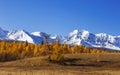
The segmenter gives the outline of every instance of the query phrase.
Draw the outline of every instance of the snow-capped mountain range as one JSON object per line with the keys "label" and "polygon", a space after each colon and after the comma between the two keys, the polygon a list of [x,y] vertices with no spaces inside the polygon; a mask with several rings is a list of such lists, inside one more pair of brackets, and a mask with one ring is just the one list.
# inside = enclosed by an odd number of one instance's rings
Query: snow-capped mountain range
{"label": "snow-capped mountain range", "polygon": [[66,43],[64,44],[77,45],[75,44],[80,45],[81,45],[93,47],[98,47],[107,48],[111,49],[120,50],[120,36],[114,36],[103,33],[95,34],[88,32],[90,31],[84,30],[80,30],[82,31],[76,30],[75,30],[67,35],[67,36],[56,35],[52,35],[42,32],[36,32],[28,33],[27,31],[23,30],[14,30],[10,31],[4,30],[1,28],[0,29],[0,39],[3,40],[9,40],[24,41],[29,41],[27,42],[32,43],[39,44],[46,41],[45,37],[46,38],[47,37],[49,41],[49,42],[53,42],[59,39],[61,43],[62,44]]}
{"label": "snow-capped mountain range", "polygon": [[103,33],[95,34],[89,32],[85,30],[80,30],[82,31],[76,30],[72,31],[74,32],[69,33],[69,34],[64,42],[67,44],[75,45],[74,44],[80,45],[81,44],[85,46],[95,47],[99,47],[111,49],[120,50],[120,36],[114,36]]}

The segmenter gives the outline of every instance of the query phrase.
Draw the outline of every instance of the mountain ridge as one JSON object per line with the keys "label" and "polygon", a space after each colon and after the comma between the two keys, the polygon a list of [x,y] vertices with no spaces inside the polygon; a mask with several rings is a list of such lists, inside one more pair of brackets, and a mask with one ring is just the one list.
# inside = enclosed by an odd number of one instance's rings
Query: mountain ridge
{"label": "mountain ridge", "polygon": [[93,47],[109,48],[110,49],[120,50],[120,36],[115,36],[109,35],[105,33],[94,34],[86,30],[75,30],[69,33],[67,36],[55,35],[48,34],[44,32],[34,32],[30,33],[24,30],[14,30],[10,31],[4,30],[1,27],[0,30],[0,40],[6,39],[9,40],[24,41],[28,41],[30,43],[39,44],[46,41],[47,40],[45,40],[47,36],[50,43],[53,42],[57,41],[59,39],[61,44],[62,44],[66,43],[64,44],[77,45],[81,45]]}

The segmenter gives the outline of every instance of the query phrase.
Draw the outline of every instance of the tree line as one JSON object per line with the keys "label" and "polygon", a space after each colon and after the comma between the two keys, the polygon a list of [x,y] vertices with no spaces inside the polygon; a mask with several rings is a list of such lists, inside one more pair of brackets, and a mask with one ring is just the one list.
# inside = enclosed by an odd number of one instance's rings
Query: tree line
{"label": "tree line", "polygon": [[71,46],[71,45],[64,44],[60,44],[60,43],[61,42],[57,41],[53,43],[49,43],[47,42],[40,44],[36,44],[28,43],[27,41],[25,42],[21,42],[15,41],[11,42],[5,41],[0,41],[0,61],[8,61],[20,59],[31,57],[37,57],[41,56],[50,55],[50,60],[53,60],[58,61],[62,59],[60,58],[63,58],[62,54],[72,54],[87,53],[108,53],[108,52],[104,50],[100,50],[95,48],[91,48],[86,46],[78,45]]}

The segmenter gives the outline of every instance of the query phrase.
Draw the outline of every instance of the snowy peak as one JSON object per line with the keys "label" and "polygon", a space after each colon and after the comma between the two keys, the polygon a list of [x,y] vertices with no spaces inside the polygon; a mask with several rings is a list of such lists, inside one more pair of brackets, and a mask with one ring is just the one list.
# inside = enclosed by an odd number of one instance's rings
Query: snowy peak
{"label": "snowy peak", "polygon": [[69,33],[68,38],[75,39],[87,39],[90,34],[88,31],[84,30],[81,31],[77,30],[72,31],[74,32]]}
{"label": "snowy peak", "polygon": [[80,31],[76,29],[77,30],[73,30],[73,32],[72,32],[68,35],[72,35],[81,34],[79,33],[84,34],[88,34],[90,32],[86,30],[82,30]]}
{"label": "snowy peak", "polygon": [[41,36],[41,33],[39,32],[33,32],[30,34],[37,36]]}
{"label": "snowy peak", "polygon": [[39,44],[45,41],[43,37],[39,36],[36,36],[31,34],[24,30],[12,30],[14,31],[10,31],[7,36],[7,39],[21,41],[26,41],[30,43],[34,43]]}
{"label": "snowy peak", "polygon": [[100,34],[96,34],[96,36],[99,40],[103,41],[107,41],[112,43],[116,40],[115,39],[116,36],[109,35],[104,33],[98,33]]}
{"label": "snowy peak", "polygon": [[83,30],[79,31],[80,30],[74,30],[73,32],[69,33],[69,36],[82,35],[82,37],[85,37],[89,35],[89,32],[87,30]]}
{"label": "snowy peak", "polygon": [[50,35],[44,32],[32,32],[31,34],[35,36],[39,36],[44,37],[44,36],[48,36]]}
{"label": "snowy peak", "polygon": [[83,30],[79,31],[80,30],[74,30],[73,32],[69,33],[69,34],[66,39],[65,42],[65,43],[74,45],[75,44],[79,45],[82,44],[83,40],[85,40],[83,41],[87,40],[90,34],[87,30]]}
{"label": "snowy peak", "polygon": [[27,41],[31,43],[35,43],[34,42],[30,34],[24,30],[12,30],[14,31],[10,31],[8,34],[8,39],[16,40],[21,41]]}
{"label": "snowy peak", "polygon": [[82,39],[87,38],[88,38],[88,37],[90,33],[86,30],[83,30],[79,33],[81,33],[81,38],[84,38]]}
{"label": "snowy peak", "polygon": [[71,36],[76,35],[80,32],[77,30],[75,30],[69,34]]}

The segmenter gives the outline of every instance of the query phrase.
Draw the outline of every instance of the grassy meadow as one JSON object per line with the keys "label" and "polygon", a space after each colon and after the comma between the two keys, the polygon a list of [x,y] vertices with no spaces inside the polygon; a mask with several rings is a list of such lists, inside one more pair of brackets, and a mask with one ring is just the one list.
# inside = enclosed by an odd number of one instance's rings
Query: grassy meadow
{"label": "grassy meadow", "polygon": [[3,75],[120,75],[120,53],[110,53],[100,54],[92,53],[94,54],[88,53],[82,53],[80,54],[66,54],[64,55],[64,59],[63,63],[65,64],[61,64],[53,63],[49,62],[47,58],[48,58],[48,56],[44,56],[38,57],[28,58],[12,61],[4,62],[0,62],[0,74]]}

